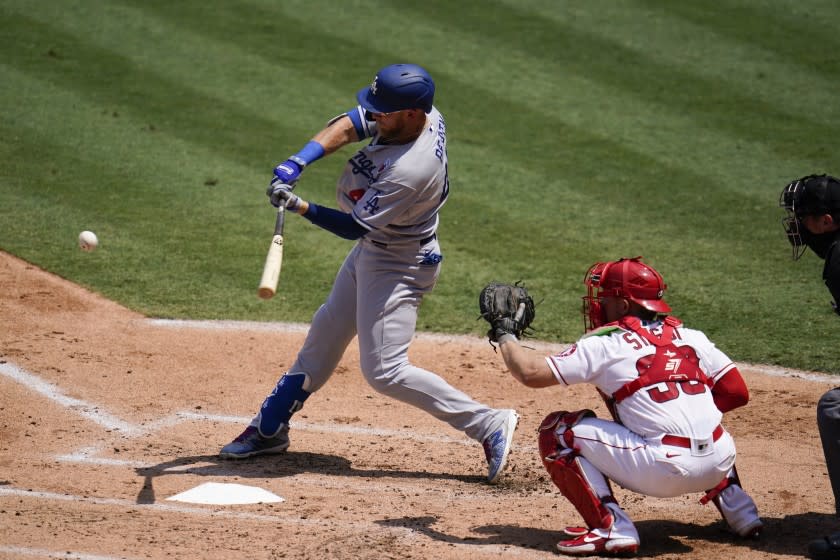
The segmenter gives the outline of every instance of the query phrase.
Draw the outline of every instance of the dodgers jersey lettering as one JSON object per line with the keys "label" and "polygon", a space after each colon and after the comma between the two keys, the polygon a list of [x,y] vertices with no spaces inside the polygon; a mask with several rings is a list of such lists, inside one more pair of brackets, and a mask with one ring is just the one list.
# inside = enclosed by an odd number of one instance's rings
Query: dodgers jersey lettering
{"label": "dodgers jersey lettering", "polygon": [[446,150],[446,127],[442,114],[433,108],[419,137],[412,143],[401,145],[380,144],[376,124],[367,122],[374,139],[369,144],[355,153],[348,161],[337,185],[337,198],[340,209],[351,214],[355,220],[369,231],[364,237],[371,240],[384,243],[419,240],[434,234],[438,224],[438,213],[448,197],[448,164]]}
{"label": "dodgers jersey lettering", "polygon": [[[621,423],[634,432],[645,437],[654,438],[664,434],[680,435],[692,438],[705,438],[710,436],[722,419],[722,414],[715,405],[710,388],[701,382],[661,382],[641,389],[615,405]],[[556,378],[564,385],[591,383],[604,393],[611,396],[625,384],[639,378],[639,370],[656,353],[656,348],[641,336],[629,330],[609,326],[597,329],[565,350],[546,359]],[[731,360],[712,343],[702,332],[680,326],[675,329],[673,344],[678,347],[687,345],[694,349],[702,371],[715,382],[734,366]],[[663,322],[643,322],[643,327],[655,334],[661,334]]]}

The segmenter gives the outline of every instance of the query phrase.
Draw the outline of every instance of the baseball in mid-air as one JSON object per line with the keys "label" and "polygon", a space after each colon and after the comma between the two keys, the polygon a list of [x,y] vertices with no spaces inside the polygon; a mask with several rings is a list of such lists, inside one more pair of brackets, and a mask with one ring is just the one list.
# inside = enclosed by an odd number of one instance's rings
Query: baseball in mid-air
{"label": "baseball in mid-air", "polygon": [[85,230],[80,233],[78,238],[79,246],[82,250],[87,251],[92,251],[96,249],[98,245],[98,238],[94,232]]}

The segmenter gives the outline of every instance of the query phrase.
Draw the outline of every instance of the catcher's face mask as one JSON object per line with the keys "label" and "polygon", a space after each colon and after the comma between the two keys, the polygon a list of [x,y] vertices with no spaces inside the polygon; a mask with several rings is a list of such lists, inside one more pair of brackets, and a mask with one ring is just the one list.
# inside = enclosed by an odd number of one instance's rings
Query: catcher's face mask
{"label": "catcher's face mask", "polygon": [[622,258],[617,261],[596,263],[590,267],[585,276],[584,282],[587,287],[587,295],[583,297],[584,326],[587,331],[601,326],[607,323],[605,309],[601,298],[608,297],[626,298],[651,311],[664,314],[672,310],[662,298],[667,285],[658,272],[641,261],[642,256],[634,258]]}
{"label": "catcher's face mask", "polygon": [[800,216],[797,216],[797,209],[804,193],[804,180],[800,179],[789,184],[784,188],[780,196],[779,205],[786,210],[786,216],[782,218],[782,225],[785,232],[792,247],[792,256],[793,260],[798,260],[802,255],[807,247],[803,240],[801,232],[803,227]]}
{"label": "catcher's face mask", "polygon": [[587,287],[587,295],[582,298],[583,302],[584,331],[588,331],[602,325],[606,322],[603,309],[598,294],[601,280],[603,272],[608,263],[600,262],[592,265],[587,272],[585,276],[584,282]]}

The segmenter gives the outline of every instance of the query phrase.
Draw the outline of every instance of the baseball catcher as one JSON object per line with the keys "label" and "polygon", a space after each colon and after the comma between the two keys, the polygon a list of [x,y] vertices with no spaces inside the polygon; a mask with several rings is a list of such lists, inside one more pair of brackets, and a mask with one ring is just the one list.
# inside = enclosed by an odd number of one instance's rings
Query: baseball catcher
{"label": "baseball catcher", "polygon": [[530,326],[535,316],[535,305],[526,288],[518,283],[512,284],[493,282],[483,288],[479,296],[480,317],[488,321],[490,328],[487,334],[491,343],[498,342],[499,338],[507,333],[520,338],[527,336],[526,331]]}
{"label": "baseball catcher", "polygon": [[498,342],[505,364],[515,379],[532,388],[588,383],[594,385],[607,404],[613,419],[597,418],[592,410],[559,410],[546,415],[537,434],[540,458],[551,479],[581,515],[585,526],[565,529],[566,538],[556,544],[561,553],[569,555],[627,555],[637,552],[640,542],[637,529],[612,492],[611,481],[631,491],[657,497],[673,497],[691,493],[704,493],[700,503],[714,502],[731,531],[741,537],[756,538],[763,526],[753,499],[742,489],[735,469],[735,441],[721,424],[723,413],[748,402],[748,390],[735,364],[701,332],[685,327],[662,298],[666,286],[660,274],[637,257],[593,264],[583,279],[588,291],[583,300],[586,335],[561,352],[545,357],[519,345],[518,340],[534,313],[523,312],[526,321],[510,316],[512,306],[528,309],[528,297],[505,294],[486,298],[494,303],[481,312],[491,325],[490,338]]}

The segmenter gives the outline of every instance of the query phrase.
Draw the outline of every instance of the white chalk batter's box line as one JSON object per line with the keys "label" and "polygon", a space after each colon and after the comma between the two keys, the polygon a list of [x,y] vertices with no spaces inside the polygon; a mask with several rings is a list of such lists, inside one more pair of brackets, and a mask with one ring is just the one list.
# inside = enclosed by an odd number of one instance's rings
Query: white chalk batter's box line
{"label": "white chalk batter's box line", "polygon": [[[132,500],[72,495],[0,486],[0,497],[11,497],[58,501],[67,501],[117,507],[234,519],[241,519],[273,523],[281,522],[332,528],[337,525],[361,533],[386,532],[404,538],[416,539],[421,533],[409,528],[384,526],[377,523],[355,522],[338,522],[334,519],[300,518],[155,503],[151,504],[138,504]],[[46,398],[123,437],[139,437],[184,422],[200,420],[243,424],[251,420],[243,417],[182,412],[142,426],[127,422],[103,410],[98,406],[64,394],[59,387],[9,362],[0,363],[0,374],[23,385]],[[294,428],[314,431],[394,437],[419,441],[478,446],[474,441],[443,436],[426,436],[405,431],[322,424],[294,423]],[[58,457],[60,461],[141,468],[149,468],[157,465],[131,461],[96,457],[108,444],[81,448],[75,453]],[[50,558],[77,558],[81,560],[112,560],[118,557],[113,557],[72,552],[9,546],[0,544],[0,551],[23,556]],[[514,547],[481,544],[481,552],[521,556],[534,553]],[[455,543],[456,547],[477,552],[475,545]],[[187,470],[195,466],[184,465],[167,470],[172,471]]]}
{"label": "white chalk batter's box line", "polygon": [[[380,524],[351,522],[339,523],[335,520],[287,518],[281,516],[155,503],[151,504],[139,504],[130,500],[70,495],[0,486],[0,497],[8,497],[88,503],[94,505],[125,508],[228,519],[242,519],[275,524],[279,522],[333,528],[337,525],[365,533],[386,532],[402,538],[416,539],[421,533],[409,528],[384,526]],[[117,433],[122,437],[140,437],[183,422],[196,421],[226,422],[240,424],[248,423],[251,418],[181,412],[143,426],[128,422],[103,410],[98,406],[67,395],[57,386],[10,363],[0,363],[0,374],[28,388],[106,429]],[[381,436],[448,444],[477,445],[472,440],[437,436],[427,436],[404,431],[338,425],[301,423],[293,422],[294,428],[313,431]],[[259,323],[224,321],[174,321],[153,319],[148,321],[154,325],[175,328],[183,328],[285,332],[306,332],[310,326],[303,324]],[[69,551],[64,548],[58,551],[0,544],[0,552],[22,557],[65,558],[84,560],[118,560],[114,557]],[[154,465],[96,456],[108,446],[104,445],[93,447],[86,447],[59,459],[64,461],[144,468],[154,467]],[[790,377],[835,384],[838,378],[770,366],[744,365],[748,368],[767,375]],[[449,544],[465,551],[521,556],[545,556],[540,553],[507,546],[484,544],[479,546],[456,543]],[[418,338],[444,342],[455,342],[461,344],[486,345],[484,338],[417,333]],[[530,345],[550,351],[559,350],[564,346],[537,342]],[[188,464],[180,468],[190,469]]]}
{"label": "white chalk batter's box line", "polygon": [[[0,373],[16,381],[64,407],[72,410],[91,421],[124,437],[139,437],[188,421],[210,421],[243,424],[250,422],[250,418],[230,416],[181,412],[142,426],[125,421],[112,414],[102,411],[102,407],[65,395],[59,387],[6,361],[0,364]],[[474,441],[443,436],[425,435],[404,431],[330,424],[317,424],[292,421],[291,426],[296,429],[328,433],[358,434],[368,436],[380,436],[419,441],[450,444],[477,445]],[[301,323],[268,323],[237,321],[201,321],[150,319],[141,320],[159,327],[223,330],[283,332],[307,332],[309,325]],[[137,468],[151,466],[131,461],[96,457],[107,445],[103,443],[100,447],[84,447],[74,453],[58,457],[63,461],[133,466]],[[837,377],[816,375],[772,366],[755,366],[746,364],[750,368],[767,375],[801,378],[819,382],[836,383]],[[418,333],[418,338],[472,345],[486,344],[486,339],[471,336]],[[535,341],[534,345],[550,352],[564,347]],[[536,447],[519,445],[517,447],[527,449]]]}
{"label": "white chalk batter's box line", "polygon": [[58,558],[66,560],[129,560],[129,557],[120,556],[118,557],[67,551],[63,549],[60,551],[53,551],[29,547],[24,547],[0,545],[0,553],[5,553],[12,554],[17,558],[29,557],[30,558]]}
{"label": "white chalk batter's box line", "polygon": [[[64,394],[59,387],[9,362],[0,363],[0,374],[25,386],[46,398],[123,437],[138,437],[188,421],[207,421],[243,424],[251,419],[243,417],[182,412],[142,426],[127,422],[103,410],[98,406]],[[0,496],[59,501],[79,502],[105,506],[114,506],[176,513],[277,523],[278,521],[298,524],[336,527],[336,520],[302,519],[260,514],[155,503],[151,504],[138,504],[132,500],[71,495],[0,486]],[[443,436],[426,436],[405,431],[326,424],[293,423],[294,428],[313,431],[393,437],[418,441],[477,446],[474,441]],[[100,446],[85,447],[72,454],[60,456],[61,461],[144,468],[152,467],[156,465],[95,456],[108,446],[102,443]],[[0,545],[0,551],[25,556],[53,558],[77,558],[81,560],[111,560],[115,557],[68,552],[64,548],[61,552],[30,548]],[[382,524],[342,522],[340,526],[366,533],[385,531],[406,538],[415,538],[421,534],[411,528],[382,526]],[[506,546],[482,544],[478,550],[475,545],[453,543],[456,547],[475,552],[499,553],[518,556],[535,554],[535,552]],[[170,470],[189,470],[193,466],[185,465]]]}
{"label": "white chalk batter's box line", "polygon": [[[103,407],[67,395],[57,386],[9,362],[0,363],[0,373],[10,379],[98,425],[123,437],[135,438],[150,434],[188,421],[205,421],[231,423],[246,425],[252,418],[226,415],[202,414],[191,412],[181,412],[144,425],[133,424],[105,411]],[[407,431],[331,424],[321,424],[292,421],[291,426],[295,429],[325,433],[333,433],[394,438],[436,443],[478,446],[476,442],[466,438],[456,438],[444,436],[425,435]],[[118,466],[122,465],[137,468],[151,467],[155,465],[117,459],[96,457],[101,451],[108,447],[108,443],[104,442],[96,446],[85,446],[73,453],[59,456],[59,460],[70,462],[89,463]]]}
{"label": "white chalk batter's box line", "polygon": [[[406,439],[414,441],[472,446],[478,447],[478,443],[468,439],[459,439],[442,436],[430,436],[404,431],[330,424],[322,424],[293,421],[289,424],[293,429],[323,433],[329,433],[352,434],[366,436],[382,436],[387,438]],[[97,446],[88,446],[80,448],[75,453],[60,455],[56,457],[59,461],[120,466],[128,466],[134,468],[148,468],[155,467],[156,463],[144,463],[136,461],[98,457],[101,452],[110,447],[107,442]],[[243,417],[207,414],[201,414],[190,412],[179,412],[172,416],[146,425],[142,433],[135,435],[146,435],[183,422],[196,421],[208,421],[239,424],[245,426],[252,418]],[[530,446],[532,450],[536,450],[536,446]]]}
{"label": "white chalk batter's box line", "polygon": [[[41,395],[67,408],[113,433],[120,438],[145,436],[181,423],[195,421],[208,421],[246,425],[251,419],[245,417],[199,413],[188,411],[175,414],[141,426],[126,422],[107,412],[102,407],[63,394],[60,388],[10,363],[0,363],[0,373],[18,382]],[[480,450],[477,442],[466,438],[454,438],[445,436],[425,435],[407,431],[331,424],[320,424],[292,421],[292,428],[305,431],[370,436],[476,447],[476,460],[483,460],[483,454]],[[102,441],[96,445],[84,446],[69,454],[62,454],[55,457],[59,462],[140,469],[156,468],[156,463],[100,456],[114,446],[107,441]],[[325,486],[324,477],[311,473],[302,473],[284,479],[310,485]],[[193,464],[168,467],[167,473],[188,472],[197,466]],[[529,453],[536,453],[536,446],[517,444],[517,449]],[[480,499],[480,495],[461,495],[461,499]],[[352,486],[358,489],[361,482],[355,481]],[[231,475],[237,474],[232,467]],[[335,486],[346,489],[347,485]],[[372,490],[379,485],[371,485]],[[425,491],[425,486],[418,489]],[[450,491],[443,491],[447,496]]]}
{"label": "white chalk batter's box line", "polygon": [[[6,361],[0,364],[0,373],[16,381],[64,407],[72,410],[89,420],[124,437],[139,437],[188,421],[208,421],[244,424],[250,422],[250,418],[230,416],[181,412],[142,426],[128,422],[103,410],[102,407],[65,395],[59,387]],[[293,421],[291,425],[296,429],[328,433],[358,434],[368,436],[379,436],[428,442],[452,444],[477,445],[474,441],[443,436],[425,435],[404,431],[330,424],[317,424]],[[309,325],[300,323],[267,323],[236,321],[202,321],[143,319],[142,321],[160,327],[223,330],[285,332],[306,332]],[[137,468],[151,466],[131,461],[96,457],[107,445],[103,443],[100,447],[85,446],[74,453],[61,456],[60,460],[71,462],[96,463],[106,465],[129,465]],[[794,377],[836,384],[837,378],[830,376],[822,376],[770,366],[746,366],[768,375]],[[486,343],[485,338],[418,333],[417,337],[472,345]],[[549,351],[560,350],[562,346],[543,343],[536,340],[535,344]],[[535,447],[526,445],[526,449]]]}

